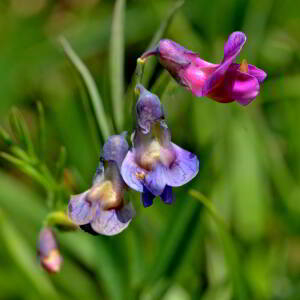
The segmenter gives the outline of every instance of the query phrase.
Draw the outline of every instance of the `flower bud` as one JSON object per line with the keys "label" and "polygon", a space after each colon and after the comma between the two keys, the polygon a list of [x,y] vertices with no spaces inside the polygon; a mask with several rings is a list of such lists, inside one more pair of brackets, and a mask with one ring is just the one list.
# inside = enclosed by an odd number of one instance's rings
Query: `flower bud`
{"label": "flower bud", "polygon": [[56,273],[60,271],[61,265],[63,260],[61,255],[60,254],[55,236],[55,235],[51,228],[47,227],[46,227],[41,230],[39,237],[38,246],[38,255],[40,262],[42,266],[47,272],[52,273]]}

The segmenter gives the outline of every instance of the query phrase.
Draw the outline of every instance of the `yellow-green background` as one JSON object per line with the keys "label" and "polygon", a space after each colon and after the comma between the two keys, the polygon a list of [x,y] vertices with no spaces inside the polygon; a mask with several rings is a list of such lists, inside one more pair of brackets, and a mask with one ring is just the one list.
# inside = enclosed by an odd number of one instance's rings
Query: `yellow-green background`
{"label": "yellow-green background", "polygon": [[[222,59],[224,42],[232,31],[240,30],[246,33],[248,40],[238,60],[244,58],[266,71],[268,76],[257,99],[245,108],[236,103],[220,104],[206,98],[196,98],[171,80],[162,98],[174,142],[197,154],[201,163],[198,176],[190,183],[174,190],[176,201],[171,207],[157,199],[152,207],[144,209],[136,196],[134,204],[138,213],[127,230],[115,237],[92,236],[84,233],[57,233],[65,263],[59,274],[50,276],[40,268],[35,252],[37,236],[47,212],[45,190],[1,158],[0,165],[0,299],[10,300],[21,299],[154,299],[173,300],[278,299],[295,300],[300,299],[300,125],[300,3],[294,0],[188,0],[176,14],[165,36],[200,54],[202,58],[217,63]],[[0,124],[8,129],[8,114],[12,106],[17,106],[23,113],[35,143],[38,134],[36,102],[41,101],[45,107],[47,135],[47,160],[50,170],[55,167],[60,146],[65,144],[68,154],[67,167],[79,178],[74,189],[77,193],[88,187],[97,164],[102,138],[98,130],[92,131],[90,125],[95,117],[85,114],[84,103],[88,103],[77,75],[65,56],[57,39],[61,33],[65,36],[88,67],[96,81],[109,119],[112,115],[111,94],[111,80],[109,64],[111,29],[114,0],[0,0]],[[174,2],[165,0],[128,0],[126,4],[124,33],[125,49],[124,66],[125,88],[130,83],[137,57],[144,51]],[[216,222],[200,202],[187,193],[193,188],[208,196],[229,228]],[[162,70],[158,67],[150,82],[151,87]],[[127,122],[124,129],[131,132],[131,123]],[[7,151],[5,145],[0,143],[1,151]]]}

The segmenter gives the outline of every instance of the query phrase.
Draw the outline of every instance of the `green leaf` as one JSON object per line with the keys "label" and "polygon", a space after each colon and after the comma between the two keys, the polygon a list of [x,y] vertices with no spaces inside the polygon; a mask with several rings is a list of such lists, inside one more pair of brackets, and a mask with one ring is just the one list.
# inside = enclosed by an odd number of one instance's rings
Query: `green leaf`
{"label": "green leaf", "polygon": [[218,223],[225,228],[229,228],[228,227],[221,215],[218,212],[215,206],[214,205],[208,198],[198,191],[191,189],[190,191],[189,189],[189,194],[193,197],[201,202],[205,207],[211,215],[215,220]]}
{"label": "green leaf", "polygon": [[[176,12],[183,6],[184,2],[183,0],[178,0],[174,5],[169,11],[164,19],[160,25],[160,26],[156,32],[149,45],[146,50],[146,51],[151,49],[157,45],[160,39],[162,39],[166,32]],[[144,75],[144,79],[143,84],[147,87],[152,76],[157,62],[157,60],[151,59],[149,60],[148,60],[146,65]]]}
{"label": "green leaf", "polygon": [[61,181],[63,174],[64,169],[67,157],[67,152],[65,147],[63,146],[61,146],[60,150],[59,157],[56,164],[56,177],[58,181]]}
{"label": "green leaf", "polygon": [[29,165],[34,165],[38,162],[37,161],[36,159],[31,157],[22,149],[19,146],[15,145],[14,145],[10,147],[10,149],[11,153],[22,160],[26,163],[31,164]]}
{"label": "green leaf", "polygon": [[116,125],[118,131],[121,131],[122,129],[124,118],[124,50],[124,30],[125,0],[117,0],[115,6],[113,16],[111,37],[110,44],[110,73],[111,89],[113,108]]}
{"label": "green leaf", "polygon": [[158,77],[152,87],[151,92],[159,96],[162,102],[162,97],[164,93],[167,88],[169,83],[172,79],[169,73],[165,70],[158,76]]}
{"label": "green leaf", "polygon": [[39,146],[40,156],[42,161],[44,160],[46,145],[46,137],[45,115],[44,108],[41,102],[39,102],[41,101],[37,102],[38,115],[39,119]]}
{"label": "green leaf", "polygon": [[222,217],[219,215],[213,203],[205,196],[199,192],[195,190],[190,190],[189,193],[190,195],[201,202],[206,208],[216,222],[218,231],[217,231],[220,239],[222,243],[224,251],[224,255],[228,266],[233,285],[235,298],[241,300],[249,299],[247,287],[245,280],[244,275],[241,268],[241,262],[236,248],[233,240],[228,231],[228,228]]}
{"label": "green leaf", "polygon": [[191,201],[186,202],[182,200],[176,210],[176,213],[171,215],[165,231],[162,237],[161,244],[154,264],[149,273],[149,279],[145,281],[153,283],[164,277],[171,277],[176,271],[180,264],[191,239],[195,231],[196,226],[199,220],[199,215],[201,207],[198,203]]}
{"label": "green leaf", "polygon": [[8,220],[4,215],[4,214],[0,209],[0,233],[6,246],[12,257],[20,268],[24,273],[30,280],[40,294],[45,298],[56,299],[60,299],[54,288],[51,282],[36,262],[36,256],[34,252],[27,243],[25,239],[21,235]]}
{"label": "green leaf", "polygon": [[27,175],[42,185],[47,191],[50,187],[51,189],[51,182],[50,182],[38,171],[30,165],[23,161],[9,154],[2,152],[0,153],[0,157],[1,157],[11,163]]}
{"label": "green leaf", "polygon": [[103,103],[94,80],[88,69],[75,52],[69,43],[64,37],[60,37],[60,42],[63,48],[66,55],[79,74],[86,88],[90,98],[95,114],[98,125],[101,132],[105,140],[112,134],[112,130],[110,126],[110,123],[107,118],[104,110]]}
{"label": "green leaf", "polygon": [[42,205],[43,201],[43,198],[38,196],[34,191],[20,182],[20,181],[8,176],[2,172],[0,172],[0,204],[15,220],[19,220],[22,222],[28,222],[29,219],[36,226],[41,224],[47,213],[46,208]]}
{"label": "green leaf", "polygon": [[1,127],[0,128],[0,137],[6,145],[10,146],[14,143],[13,142],[9,134]]}
{"label": "green leaf", "polygon": [[35,157],[34,151],[34,147],[30,136],[28,127],[22,115],[19,110],[15,107],[13,107],[10,114],[10,119],[9,117],[11,127],[16,137],[20,140],[21,144],[23,144],[28,153],[31,157]]}

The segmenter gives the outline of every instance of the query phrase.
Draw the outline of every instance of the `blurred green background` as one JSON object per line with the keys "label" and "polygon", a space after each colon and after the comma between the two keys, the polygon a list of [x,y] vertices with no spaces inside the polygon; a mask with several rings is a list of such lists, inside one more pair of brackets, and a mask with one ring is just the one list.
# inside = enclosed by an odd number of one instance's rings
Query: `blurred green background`
{"label": "blurred green background", "polygon": [[[243,30],[249,38],[238,60],[245,59],[268,72],[268,78],[262,87],[260,95],[252,104],[244,108],[236,103],[224,105],[205,98],[195,98],[163,73],[159,65],[150,74],[147,86],[158,92],[165,107],[174,142],[197,154],[200,160],[200,170],[197,178],[185,186],[175,189],[176,201],[171,207],[157,200],[151,208],[143,209],[136,193],[133,200],[138,214],[127,230],[115,237],[94,236],[81,232],[57,234],[64,260],[61,272],[52,276],[42,270],[36,257],[36,244],[38,233],[49,210],[47,203],[51,194],[4,158],[0,159],[0,299],[143,299],[183,300],[196,299],[285,299],[300,300],[300,141],[299,137],[300,93],[300,2],[293,0],[187,0],[174,16],[164,35],[200,54],[202,58],[216,63],[222,59],[224,42],[232,31]],[[62,33],[89,69],[97,84],[108,119],[116,126],[116,117],[112,121],[113,111],[114,85],[122,81],[122,73],[114,83],[110,61],[122,62],[122,38],[112,56],[111,31],[115,0],[0,0],[0,126],[10,133],[8,115],[14,105],[20,110],[28,126],[35,148],[39,138],[38,100],[44,105],[46,133],[45,160],[50,171],[54,172],[58,160],[61,144],[67,148],[67,161],[64,179],[71,193],[78,193],[89,187],[98,159],[103,137],[97,127],[91,103],[77,73],[64,54],[58,38]],[[128,88],[135,69],[136,60],[144,51],[174,5],[174,1],[160,0],[128,0],[126,4],[124,24],[124,90]],[[190,188],[206,195],[214,203],[215,214],[189,193]],[[127,115],[122,116],[127,120],[123,129],[132,132],[132,122]],[[2,140],[0,146],[1,151],[11,152]],[[128,108],[128,95],[119,99]]]}

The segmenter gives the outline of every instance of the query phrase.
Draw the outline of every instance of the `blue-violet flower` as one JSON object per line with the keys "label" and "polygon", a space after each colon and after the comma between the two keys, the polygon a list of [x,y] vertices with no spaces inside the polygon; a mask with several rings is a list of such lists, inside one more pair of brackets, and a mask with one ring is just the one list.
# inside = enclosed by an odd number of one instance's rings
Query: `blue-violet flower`
{"label": "blue-violet flower", "polygon": [[72,196],[68,208],[68,213],[73,222],[79,225],[84,225],[88,224],[94,232],[105,235],[115,235],[127,228],[134,215],[134,209],[131,203],[127,203],[124,198],[125,189],[127,188],[120,174],[120,168],[123,160],[128,150],[128,144],[123,135],[113,135],[108,139],[103,148],[103,156],[97,169],[94,178],[92,187],[81,194]]}
{"label": "blue-violet flower", "polygon": [[157,96],[153,95],[142,86],[138,84],[137,88],[140,94],[136,107],[137,127],[133,136],[133,147],[127,154],[122,164],[121,171],[122,176],[127,185],[133,189],[142,193],[141,198],[142,202],[145,207],[152,205],[155,196],[160,196],[163,201],[168,204],[172,203],[172,187],[180,186],[188,182],[195,177],[199,169],[199,162],[196,155],[183,149],[171,142],[171,135],[164,118],[163,108]]}

